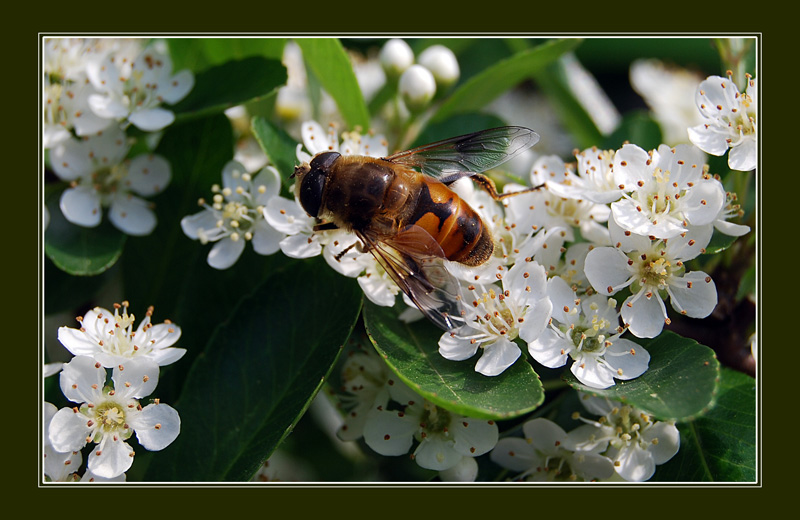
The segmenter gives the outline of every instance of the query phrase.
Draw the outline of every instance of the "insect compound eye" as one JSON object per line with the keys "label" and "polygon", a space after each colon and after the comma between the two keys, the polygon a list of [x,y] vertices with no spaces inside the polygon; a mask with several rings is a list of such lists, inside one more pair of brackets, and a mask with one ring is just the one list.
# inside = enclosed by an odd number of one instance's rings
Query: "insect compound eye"
{"label": "insect compound eye", "polygon": [[310,215],[315,217],[318,216],[321,208],[324,188],[327,177],[328,169],[341,155],[337,152],[325,152],[316,156],[309,164],[310,168],[309,172],[303,177],[299,193],[299,201],[306,212]]}
{"label": "insect compound eye", "polygon": [[311,170],[318,169],[326,170],[331,167],[336,160],[342,155],[337,152],[324,152],[317,155],[311,160],[310,164]]}

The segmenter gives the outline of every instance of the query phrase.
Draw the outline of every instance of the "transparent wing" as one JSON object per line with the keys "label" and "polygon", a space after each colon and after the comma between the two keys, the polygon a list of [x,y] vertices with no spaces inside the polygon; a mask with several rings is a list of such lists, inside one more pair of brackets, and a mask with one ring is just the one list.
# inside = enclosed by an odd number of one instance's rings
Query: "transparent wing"
{"label": "transparent wing", "polygon": [[422,227],[412,226],[391,237],[378,237],[373,234],[361,232],[356,233],[374,257],[396,284],[415,304],[426,317],[443,330],[447,331],[456,329],[463,323],[460,319],[461,307],[459,292],[459,281],[445,269],[443,254],[440,246]]}
{"label": "transparent wing", "polygon": [[409,150],[397,153],[385,158],[387,160],[419,169],[421,172],[448,183],[460,177],[483,172],[498,166],[523,152],[538,142],[540,136],[531,129],[517,126],[507,126],[472,133],[440,141]]}

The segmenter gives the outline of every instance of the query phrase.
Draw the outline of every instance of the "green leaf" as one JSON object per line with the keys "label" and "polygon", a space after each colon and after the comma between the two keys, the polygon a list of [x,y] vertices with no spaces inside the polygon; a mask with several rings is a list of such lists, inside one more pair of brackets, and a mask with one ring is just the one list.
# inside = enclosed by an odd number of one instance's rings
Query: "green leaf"
{"label": "green leaf", "polygon": [[534,48],[517,53],[507,59],[503,60],[472,77],[452,93],[442,104],[432,117],[431,122],[443,121],[458,113],[478,111],[491,101],[506,91],[514,87],[524,80],[533,77],[535,73],[565,53],[573,49],[579,44],[581,40],[553,40]]}
{"label": "green leaf", "polygon": [[71,275],[90,276],[101,274],[115,264],[122,254],[128,236],[118,230],[104,217],[100,225],[93,228],[87,228],[75,225],[66,220],[58,206],[62,190],[50,189],[45,201],[49,214],[49,223],[45,233],[45,254],[61,270]]}
{"label": "green leaf", "polygon": [[96,301],[96,294],[119,273],[115,266],[95,276],[73,276],[58,268],[48,258],[43,262],[45,285],[44,314],[48,315],[67,311],[71,313],[83,311],[93,306]]}
{"label": "green leaf", "polygon": [[170,125],[165,131],[156,151],[171,163],[172,179],[155,208],[159,224],[151,235],[129,242],[121,262],[125,298],[131,302],[133,313],[138,309],[142,312],[150,305],[155,307],[155,319],[169,318],[182,327],[180,346],[187,348],[187,354],[180,362],[166,367],[171,377],[163,377],[158,387],[162,397],[168,403],[176,398],[186,370],[207,340],[217,322],[228,315],[231,309],[263,279],[262,271],[273,265],[273,260],[255,254],[249,246],[233,268],[223,271],[212,269],[205,259],[213,245],[189,239],[183,232],[180,223],[183,217],[197,213],[202,209],[197,202],[200,197],[210,198],[212,184],[221,184],[222,167],[233,157],[234,139],[230,121],[223,113],[189,123]]}
{"label": "green leaf", "polygon": [[369,113],[354,72],[350,59],[338,39],[332,38],[298,38],[296,41],[302,50],[304,61],[322,86],[336,102],[340,112],[351,129],[358,127],[365,131],[370,127]]}
{"label": "green leaf", "polygon": [[392,308],[380,307],[365,301],[364,310],[364,319],[369,337],[378,352],[383,356],[391,370],[403,381],[426,399],[437,405],[464,416],[485,419],[508,419],[530,412],[539,406],[544,400],[544,391],[537,375],[523,357],[499,376],[488,377],[474,371],[474,361],[451,361],[444,358],[438,353],[438,344],[442,331],[426,321],[413,324],[407,324],[399,320]]}
{"label": "green leaf", "polygon": [[297,163],[296,148],[298,142],[293,138],[284,130],[263,117],[256,117],[252,119],[251,127],[254,134],[262,149],[269,159],[270,163],[276,167],[280,174],[284,185],[289,187],[294,181],[289,178],[294,173],[294,168]]}
{"label": "green leaf", "polygon": [[756,437],[755,380],[747,375],[723,367],[715,407],[702,417],[690,422],[677,424],[681,435],[681,446],[677,456],[658,468],[653,480],[662,481],[744,482],[756,480]]}
{"label": "green leaf", "polygon": [[[234,309],[228,320],[221,322],[187,376],[179,402],[173,404],[181,416],[181,433],[175,442],[153,459],[148,470],[148,479],[175,481],[247,481],[292,430],[326,379],[357,320],[360,310],[361,291],[356,283],[328,268],[320,257],[311,261],[297,261],[270,277],[250,296]],[[316,297],[320,287],[325,287],[325,298]]]}
{"label": "green leaf", "polygon": [[705,254],[717,254],[727,249],[736,241],[738,237],[726,235],[715,229],[711,238],[711,239],[705,249]]}
{"label": "green leaf", "polygon": [[648,370],[638,378],[628,381],[619,381],[609,389],[599,390],[582,385],[570,372],[564,379],[575,389],[629,404],[644,410],[662,420],[685,421],[705,413],[713,406],[719,379],[719,364],[713,350],[690,339],[684,338],[669,331],[663,331],[657,338],[650,340],[635,338],[630,338],[647,350],[651,356]]}
{"label": "green leaf", "polygon": [[218,65],[196,74],[194,87],[187,97],[172,107],[176,115],[176,123],[221,112],[233,106],[266,96],[278,87],[286,83],[287,77],[286,69],[279,60],[254,56],[237,61],[231,61]]}
{"label": "green leaf", "polygon": [[660,126],[655,122],[647,111],[637,110],[625,114],[617,127],[611,134],[604,138],[602,147],[605,149],[618,149],[627,141],[635,144],[646,150],[652,150],[657,149],[662,142],[662,136]]}
{"label": "green leaf", "polygon": [[186,69],[198,72],[232,60],[239,60],[251,56],[258,56],[281,60],[286,38],[166,38],[175,71]]}

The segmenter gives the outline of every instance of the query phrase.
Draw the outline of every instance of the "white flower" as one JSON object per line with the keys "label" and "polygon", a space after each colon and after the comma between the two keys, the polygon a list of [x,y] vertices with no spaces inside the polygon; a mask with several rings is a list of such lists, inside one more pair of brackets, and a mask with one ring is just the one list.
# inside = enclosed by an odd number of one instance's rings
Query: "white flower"
{"label": "white flower", "polygon": [[132,61],[123,59],[111,52],[99,60],[90,62],[87,66],[87,77],[98,93],[89,96],[89,104],[94,113],[103,118],[129,122],[143,131],[158,131],[171,124],[175,118],[174,113],[162,107],[163,103],[173,105],[185,97],[194,86],[194,75],[188,69],[172,74],[172,62],[163,41],[157,41],[142,52]]}
{"label": "white flower", "polygon": [[736,193],[726,192],[726,204],[720,211],[713,223],[714,228],[724,234],[737,237],[745,235],[750,231],[750,227],[745,225],[729,222],[728,219],[735,217],[741,217],[744,213],[737,201]]}
{"label": "white flower", "polygon": [[320,241],[321,232],[314,231],[316,220],[308,215],[296,200],[291,200],[281,197],[273,197],[267,203],[263,211],[264,218],[270,226],[284,235],[278,245],[281,251],[287,256],[294,258],[309,258],[322,253],[322,245]]}
{"label": "white flower", "polygon": [[223,169],[222,176],[223,186],[214,185],[211,190],[214,194],[212,204],[208,205],[202,198],[199,202],[204,208],[201,212],[185,217],[181,220],[181,227],[187,236],[204,244],[208,242],[216,242],[210,251],[207,259],[210,266],[219,269],[227,269],[236,262],[244,250],[246,241],[251,241],[255,252],[262,255],[274,254],[279,248],[279,241],[284,238],[285,234],[269,225],[264,217],[264,207],[273,199],[278,197],[280,186],[280,178],[277,170],[270,166],[265,167],[255,175],[247,173],[244,167],[236,161],[229,161]]}
{"label": "white flower", "polygon": [[502,278],[502,291],[497,285],[485,286],[471,285],[461,291],[464,304],[463,325],[456,330],[444,333],[439,341],[439,352],[444,358],[457,361],[469,359],[482,349],[482,354],[475,367],[476,371],[487,376],[494,376],[503,372],[519,358],[521,352],[514,340],[519,337],[527,343],[533,342],[544,330],[551,315],[552,305],[547,296],[545,271],[537,262],[518,262],[504,275],[498,273],[498,278]]}
{"label": "white flower", "polygon": [[353,131],[343,133],[341,144],[339,138],[336,124],[330,123],[326,131],[317,121],[305,121],[301,127],[301,132],[303,143],[297,145],[296,155],[299,162],[309,162],[314,155],[326,151],[335,151],[345,155],[364,155],[374,157],[385,157],[388,153],[388,143],[383,135],[379,134],[368,133],[363,135],[359,132]]}
{"label": "white flower", "polygon": [[[575,240],[573,228],[578,228],[585,239],[603,245],[609,244],[607,229],[601,223],[608,219],[610,213],[606,203],[598,204],[565,190],[550,191],[550,185],[555,184],[570,184],[578,178],[558,156],[543,156],[536,160],[530,174],[531,186],[538,186],[546,183],[548,189],[541,189],[531,192],[510,197],[505,201],[507,222],[525,229],[553,231],[557,229],[563,231],[565,239],[571,242]],[[504,193],[519,191],[527,188],[510,182],[504,186]]]}
{"label": "white flower", "polygon": [[397,78],[414,63],[414,55],[412,50],[408,44],[402,39],[389,39],[383,46],[379,54],[380,63],[387,76],[391,78]]}
{"label": "white flower", "polygon": [[685,272],[685,262],[694,258],[703,252],[710,239],[713,230],[713,226],[702,226],[668,240],[654,240],[622,230],[613,219],[608,224],[615,247],[595,248],[586,255],[585,273],[592,286],[601,294],[611,295],[624,288],[630,286],[632,294],[623,302],[621,314],[623,321],[634,335],[645,338],[656,337],[669,321],[663,299],[668,297],[674,309],[684,315],[696,318],[704,318],[712,312],[717,302],[717,294],[714,282],[706,273],[699,271]]}
{"label": "white flower", "polygon": [[630,71],[631,84],[635,91],[640,94],[652,111],[653,117],[658,123],[662,132],[664,142],[671,145],[689,142],[687,128],[700,124],[702,120],[694,101],[694,97],[702,78],[686,69],[671,67],[658,60],[652,59],[639,59],[632,63]]}
{"label": "white flower", "polygon": [[[420,397],[415,403],[409,404],[402,410],[378,410],[364,426],[364,439],[368,446],[380,454],[388,456],[396,456],[408,453],[415,439],[420,442],[412,454],[413,459],[423,468],[439,471],[446,471],[458,465],[464,457],[476,457],[488,452],[494,447],[498,440],[498,428],[494,421],[468,418],[441,408]],[[457,475],[450,474],[451,479]]]}
{"label": "white flower", "polygon": [[88,356],[77,356],[65,365],[60,377],[62,391],[69,400],[80,404],[79,408],[63,408],[54,415],[50,423],[49,440],[55,450],[61,452],[78,451],[88,443],[98,444],[88,459],[88,470],[99,477],[108,478],[118,477],[132,466],[134,452],[126,440],[136,433],[139,444],[150,451],[157,451],[165,448],[176,438],[180,430],[180,419],[176,410],[167,405],[156,403],[142,407],[137,400],[153,393],[158,381],[159,369],[155,362],[142,358],[136,358],[114,368],[112,379],[114,388],[106,387],[106,371],[100,363]]}
{"label": "white flower", "polygon": [[50,77],[82,84],[87,81],[87,67],[90,62],[96,62],[113,52],[116,61],[123,63],[129,62],[141,52],[143,39],[129,38],[44,38],[44,71]]}
{"label": "white flower", "polygon": [[595,246],[587,242],[578,242],[567,247],[563,255],[563,261],[559,256],[559,262],[555,265],[550,265],[547,271],[549,276],[557,276],[561,278],[574,290],[579,294],[583,294],[590,286],[585,274],[585,258],[589,251],[595,247]]}
{"label": "white flower", "polygon": [[728,165],[732,170],[749,171],[757,166],[757,134],[756,117],[757,95],[757,81],[748,75],[748,83],[745,93],[741,94],[732,79],[715,76],[710,76],[700,84],[695,95],[696,103],[706,123],[688,129],[690,141],[710,155],[722,156],[729,148]]}
{"label": "white flower", "polygon": [[571,372],[584,384],[594,388],[607,388],[614,385],[614,378],[625,380],[636,378],[647,370],[650,357],[646,350],[630,340],[619,338],[625,329],[619,325],[619,315],[615,306],[615,301],[598,294],[578,298],[576,293],[559,276],[548,280],[548,292],[553,308],[550,326],[535,340],[529,344],[529,352],[536,361],[549,368],[557,368],[566,364],[568,358],[572,358]]}
{"label": "white flower", "polygon": [[422,399],[407,386],[401,382],[397,378],[388,368],[384,360],[380,358],[374,350],[360,347],[354,351],[350,351],[342,367],[342,392],[337,395],[343,414],[344,423],[336,433],[342,441],[351,441],[362,437],[366,423],[372,420],[375,414],[385,409],[390,399],[404,406]]}
{"label": "white flower", "polygon": [[701,226],[710,224],[716,219],[726,200],[725,190],[719,181],[707,174],[703,155],[699,150],[689,145],[679,145],[672,149],[663,144],[656,150],[646,152],[636,145],[626,144],[616,152],[614,162],[614,178],[619,187],[626,192],[622,199],[612,204],[611,209],[617,224],[635,234],[664,239],[673,238],[685,232],[689,226]]}
{"label": "white flower", "polygon": [[394,306],[396,299],[396,295],[400,293],[400,289],[397,285],[379,263],[371,256],[371,255],[367,254],[362,256],[362,262],[365,266],[365,273],[358,277],[358,282],[362,290],[369,300],[379,306],[390,307]]}
{"label": "white flower", "polygon": [[490,454],[491,460],[500,466],[520,473],[512,479],[516,480],[541,481],[595,481],[607,479],[614,474],[614,467],[611,459],[595,453],[569,450],[565,448],[568,435],[560,426],[544,418],[538,418],[526,422],[522,426],[525,438],[507,437],[500,440]]}
{"label": "white flower", "polygon": [[129,160],[124,160],[131,147],[124,132],[117,127],[112,126],[103,131],[80,140],[70,139],[59,143],[51,149],[50,159],[54,172],[62,179],[72,183],[61,196],[60,207],[66,219],[75,224],[86,227],[94,227],[100,224],[102,217],[102,208],[109,208],[108,217],[114,226],[129,235],[141,236],[150,234],[156,225],[156,217],[145,197],[156,195],[165,189],[171,178],[171,169],[167,160],[160,156],[146,153]]}
{"label": "white flower", "polygon": [[80,329],[65,327],[58,328],[58,339],[74,356],[90,356],[107,368],[115,367],[132,359],[146,358],[161,366],[168,365],[177,361],[186,353],[186,349],[173,347],[181,335],[181,328],[168,320],[161,324],[153,325],[151,321],[153,307],[148,308],[145,317],[134,332],[133,327],[135,316],[128,313],[128,302],[123,300],[122,304],[115,304],[113,313],[101,307],[96,307],[87,312],[85,316],[76,318],[80,324]]}
{"label": "white flower", "polygon": [[70,130],[74,130],[77,136],[83,136],[95,134],[109,126],[111,120],[98,117],[89,108],[88,99],[95,91],[91,85],[86,83],[65,83],[57,82],[44,85],[43,91],[43,108],[44,112],[43,123],[43,148],[48,149],[71,138]]}
{"label": "white flower", "polygon": [[563,176],[557,175],[553,179],[544,178],[540,180],[547,183],[547,189],[553,194],[561,197],[575,199],[584,199],[599,204],[606,204],[619,200],[623,193],[615,182],[613,172],[614,150],[602,150],[592,147],[575,154],[577,162],[576,174],[566,167]]}
{"label": "white flower", "polygon": [[433,75],[438,89],[442,91],[456,82],[460,76],[460,68],[456,57],[452,50],[445,46],[441,45],[432,45],[421,52],[417,59],[418,63],[428,69]]}
{"label": "white flower", "polygon": [[405,105],[411,112],[419,112],[428,106],[436,93],[436,81],[430,70],[420,64],[414,64],[404,71],[400,77],[398,85],[398,90]]}
{"label": "white flower", "polygon": [[585,424],[570,432],[565,442],[566,448],[580,452],[601,453],[613,461],[616,472],[627,481],[638,482],[649,480],[655,472],[655,466],[667,462],[678,452],[680,445],[680,434],[673,422],[654,421],[650,415],[629,405],[614,404],[604,399],[587,396],[582,397],[584,404],[590,412],[603,416],[600,421],[584,420]]}
{"label": "white flower", "polygon": [[80,452],[76,450],[68,450],[64,452],[55,451],[51,443],[49,437],[50,423],[53,417],[57,412],[57,407],[51,403],[45,401],[43,410],[44,412],[44,473],[46,481],[63,482],[74,481],[75,477],[74,473],[78,470],[82,462],[82,456]]}

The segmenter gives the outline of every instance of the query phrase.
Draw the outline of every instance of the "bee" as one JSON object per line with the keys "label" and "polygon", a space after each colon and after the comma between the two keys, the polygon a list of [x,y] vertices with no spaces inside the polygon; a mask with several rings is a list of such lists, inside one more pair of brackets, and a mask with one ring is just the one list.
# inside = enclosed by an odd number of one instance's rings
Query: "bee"
{"label": "bee", "polygon": [[478,267],[488,261],[493,254],[494,242],[490,229],[473,208],[449,187],[457,180],[469,176],[497,200],[520,193],[499,194],[493,182],[482,173],[507,161],[533,146],[540,139],[536,132],[524,127],[509,126],[485,130],[447,139],[381,158],[341,154],[334,151],[321,151],[309,161],[296,167],[292,177],[296,178],[295,195],[305,211],[320,222],[314,229],[343,229],[354,233],[361,241],[358,250],[370,253],[398,286],[431,321],[445,331],[453,330],[461,326],[460,284],[445,268],[445,260]]}

